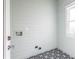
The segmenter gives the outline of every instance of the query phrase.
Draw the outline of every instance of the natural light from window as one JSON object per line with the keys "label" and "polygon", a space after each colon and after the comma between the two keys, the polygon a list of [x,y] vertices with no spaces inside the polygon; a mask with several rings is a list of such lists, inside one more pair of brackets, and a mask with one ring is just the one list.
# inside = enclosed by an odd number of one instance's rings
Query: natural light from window
{"label": "natural light from window", "polygon": [[74,4],[70,4],[70,5],[66,7],[66,32],[67,36],[69,36],[72,37],[70,36],[74,37],[75,35],[75,8]]}

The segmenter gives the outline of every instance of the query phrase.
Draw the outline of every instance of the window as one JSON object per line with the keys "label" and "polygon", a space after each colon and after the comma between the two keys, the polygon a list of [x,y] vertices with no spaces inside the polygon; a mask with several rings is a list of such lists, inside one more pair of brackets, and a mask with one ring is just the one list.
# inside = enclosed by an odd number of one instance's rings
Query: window
{"label": "window", "polygon": [[72,3],[66,7],[66,32],[67,36],[74,37],[75,35],[75,7],[74,3]]}

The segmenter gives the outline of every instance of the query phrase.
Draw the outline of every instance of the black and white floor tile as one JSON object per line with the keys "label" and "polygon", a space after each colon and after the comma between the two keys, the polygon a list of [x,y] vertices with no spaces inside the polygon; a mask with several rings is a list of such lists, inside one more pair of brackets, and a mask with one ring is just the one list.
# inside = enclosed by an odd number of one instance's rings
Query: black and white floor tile
{"label": "black and white floor tile", "polygon": [[72,57],[71,57],[67,54],[60,50],[60,49],[57,48],[49,51],[43,52],[45,53],[38,54],[38,55],[27,58],[28,59],[76,59]]}

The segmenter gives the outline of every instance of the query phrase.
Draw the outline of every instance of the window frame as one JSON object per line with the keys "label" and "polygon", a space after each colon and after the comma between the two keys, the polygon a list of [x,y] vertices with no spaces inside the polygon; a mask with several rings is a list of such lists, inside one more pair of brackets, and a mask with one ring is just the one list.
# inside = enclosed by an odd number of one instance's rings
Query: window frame
{"label": "window frame", "polygon": [[66,34],[67,37],[75,38],[75,32],[71,33],[70,33],[69,29],[70,31],[69,26],[72,21],[73,22],[75,23],[75,20],[73,20],[71,21],[70,18],[70,10],[73,8],[75,8],[75,2],[73,2],[69,4],[65,7],[65,18],[66,16],[65,21],[65,23],[66,27],[65,25],[66,31],[65,30]]}

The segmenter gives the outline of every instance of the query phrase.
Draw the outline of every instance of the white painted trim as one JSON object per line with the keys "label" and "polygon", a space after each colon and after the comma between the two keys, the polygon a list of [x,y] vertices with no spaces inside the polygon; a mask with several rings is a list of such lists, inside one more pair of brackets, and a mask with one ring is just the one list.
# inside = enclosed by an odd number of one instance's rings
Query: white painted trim
{"label": "white painted trim", "polygon": [[71,3],[65,6],[65,8],[71,7],[73,5],[75,8],[75,2],[71,2]]}
{"label": "white painted trim", "polygon": [[70,18],[69,11],[70,9],[75,8],[75,2],[73,2],[69,4],[65,7],[65,22],[66,32],[66,36],[69,37],[74,38],[75,35],[73,34],[72,36],[70,32],[69,34],[67,30],[68,25],[67,27],[68,23],[69,21],[70,23],[69,18],[70,20],[69,16]]}
{"label": "white painted trim", "polygon": [[10,37],[10,0],[4,0],[4,59],[10,59],[10,51],[8,49],[8,45],[10,45],[10,40],[9,42],[7,38],[8,38],[9,35]]}

